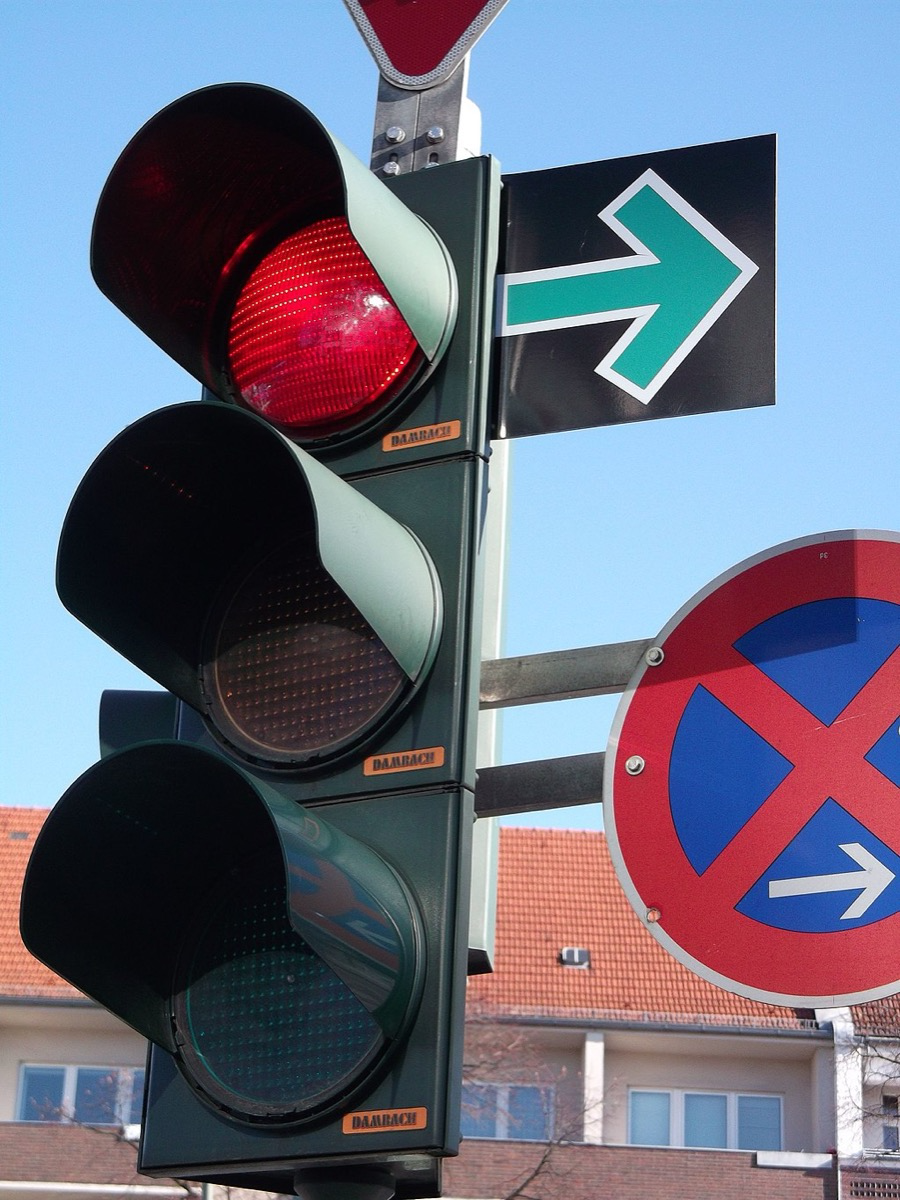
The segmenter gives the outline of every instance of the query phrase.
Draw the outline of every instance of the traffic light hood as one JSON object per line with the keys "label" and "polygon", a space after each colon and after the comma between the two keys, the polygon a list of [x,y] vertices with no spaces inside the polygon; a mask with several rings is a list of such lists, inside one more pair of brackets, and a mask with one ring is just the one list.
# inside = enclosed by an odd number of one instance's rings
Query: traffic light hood
{"label": "traffic light hood", "polygon": [[[23,888],[21,912],[22,939],[34,955],[153,1042],[177,1055],[211,1056],[197,1027],[211,1040],[216,1033],[204,987],[258,995],[271,983],[271,1005],[301,1006],[311,989],[358,1010],[356,1026],[371,1013],[367,1035],[376,1045],[398,1037],[414,1011],[422,981],[421,924],[416,908],[396,873],[373,850],[234,767],[221,755],[179,742],[147,742],[104,758],[76,781],[49,814],[32,855]],[[277,942],[261,942],[251,927],[264,926],[268,915],[260,893],[264,887],[273,894],[268,912],[286,912],[294,932],[346,989],[336,1000],[333,987],[293,967],[286,943],[294,934],[282,931]],[[226,968],[221,947],[235,951],[238,935],[245,939],[234,968]]]}
{"label": "traffic light hood", "polygon": [[[196,402],[159,410],[130,425],[97,457],[74,497],[61,534],[56,582],[61,600],[75,616],[155,680],[203,714],[222,738],[253,761],[292,767],[318,764],[361,742],[367,730],[407,700],[431,667],[442,629],[441,587],[429,556],[416,536],[258,417],[231,405]],[[241,694],[250,694],[264,675],[279,713],[278,729],[269,728],[255,698],[240,712]],[[359,670],[358,695],[347,700],[351,670]],[[297,716],[287,723],[281,714],[293,693]],[[332,687],[333,703],[323,712],[322,687]],[[372,710],[359,716],[360,695]]]}
{"label": "traffic light hood", "polygon": [[[345,218],[352,236],[406,322],[418,348],[413,366],[426,371],[440,358],[452,334],[456,313],[456,276],[440,238],[322,126],[315,116],[291,97],[267,87],[237,83],[209,87],[180,98],[158,113],[135,135],[115,164],[100,199],[93,228],[91,263],[95,281],[108,298],[181,365],[217,395],[242,402],[242,391],[229,362],[229,322],[243,288],[264,257],[297,231],[328,218]],[[318,341],[334,338],[333,326],[311,335]],[[385,298],[375,296],[375,308],[384,308]]]}

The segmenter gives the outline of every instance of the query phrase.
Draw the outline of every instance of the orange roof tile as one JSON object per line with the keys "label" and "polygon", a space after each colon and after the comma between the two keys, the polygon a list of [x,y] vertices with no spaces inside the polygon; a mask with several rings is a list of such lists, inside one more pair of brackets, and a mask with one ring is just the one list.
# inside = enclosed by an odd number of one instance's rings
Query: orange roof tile
{"label": "orange roof tile", "polygon": [[[766,1026],[774,1024],[797,1027],[814,1016],[811,1011],[777,1007],[739,997],[701,979],[673,959],[651,937],[632,910],[616,878],[603,834],[585,831],[502,828],[501,833],[495,974],[469,980],[469,1003],[512,1013],[642,1020],[708,1021]],[[590,969],[568,968],[559,963],[559,951],[566,946],[587,948],[591,956]]]}
{"label": "orange roof tile", "polygon": [[80,996],[78,991],[34,958],[23,945],[19,932],[19,906],[24,875],[33,845],[47,815],[47,809],[19,807],[0,807],[0,996],[64,999]]}
{"label": "orange roof tile", "polygon": [[862,1035],[869,1037],[897,1037],[900,1030],[900,994],[862,1005],[855,1006],[851,1009],[855,1030]]}

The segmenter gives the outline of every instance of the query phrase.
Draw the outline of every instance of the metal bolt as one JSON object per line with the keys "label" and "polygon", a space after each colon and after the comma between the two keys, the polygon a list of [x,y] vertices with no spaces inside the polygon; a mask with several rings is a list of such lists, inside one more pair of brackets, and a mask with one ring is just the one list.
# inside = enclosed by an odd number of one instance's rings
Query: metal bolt
{"label": "metal bolt", "polygon": [[648,923],[657,923],[661,918],[661,912],[659,908],[655,906],[647,908],[646,915],[646,919]]}
{"label": "metal bolt", "polygon": [[625,771],[630,775],[635,776],[641,773],[645,766],[645,761],[640,755],[631,755],[625,762]]}
{"label": "metal bolt", "polygon": [[383,168],[383,173],[388,176],[396,176],[400,174],[401,169],[399,164],[394,158],[386,163]]}
{"label": "metal bolt", "polygon": [[651,646],[645,653],[645,660],[648,666],[659,666],[665,658],[665,654],[662,648],[658,646]]}
{"label": "metal bolt", "polygon": [[429,128],[426,133],[426,140],[432,145],[437,144],[443,141],[445,137],[445,131],[443,127],[436,125]]}
{"label": "metal bolt", "polygon": [[386,141],[390,144],[399,144],[406,140],[406,131],[401,127],[396,125],[392,125],[385,130],[384,136]]}

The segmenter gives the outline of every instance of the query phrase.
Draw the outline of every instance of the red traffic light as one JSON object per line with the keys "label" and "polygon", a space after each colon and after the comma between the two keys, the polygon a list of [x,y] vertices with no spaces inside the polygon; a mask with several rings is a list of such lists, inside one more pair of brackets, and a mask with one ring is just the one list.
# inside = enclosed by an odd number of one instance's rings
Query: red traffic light
{"label": "red traffic light", "polygon": [[329,431],[364,412],[369,406],[387,403],[402,391],[421,366],[424,358],[414,335],[342,217],[330,217],[314,223],[283,240],[257,264],[241,290],[230,316],[226,362],[236,391],[246,405],[277,425],[306,433]]}
{"label": "red traffic light", "polygon": [[213,393],[258,413],[299,441],[313,442],[365,428],[391,411],[412,382],[424,376],[440,358],[452,333],[456,312],[456,281],[450,259],[440,239],[291,97],[258,85],[229,84],[204,89],[177,100],[150,120],[129,143],[112,170],[99,203],[93,230],[92,269],[98,285],[123,312]]}

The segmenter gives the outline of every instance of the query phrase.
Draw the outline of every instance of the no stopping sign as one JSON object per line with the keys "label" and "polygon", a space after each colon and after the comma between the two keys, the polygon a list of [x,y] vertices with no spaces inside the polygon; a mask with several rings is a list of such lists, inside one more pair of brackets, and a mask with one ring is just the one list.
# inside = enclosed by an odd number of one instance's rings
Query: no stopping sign
{"label": "no stopping sign", "polygon": [[619,878],[636,912],[661,944],[698,975],[737,993],[770,1003],[812,1007],[860,1003],[900,991],[900,533],[845,531],[813,536],[770,549],[712,581],[667,624],[623,695],[610,735],[604,784],[607,836]]}

